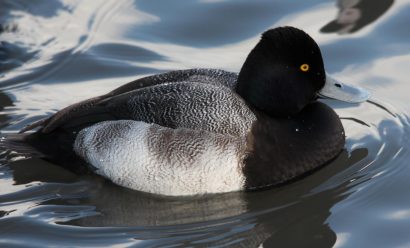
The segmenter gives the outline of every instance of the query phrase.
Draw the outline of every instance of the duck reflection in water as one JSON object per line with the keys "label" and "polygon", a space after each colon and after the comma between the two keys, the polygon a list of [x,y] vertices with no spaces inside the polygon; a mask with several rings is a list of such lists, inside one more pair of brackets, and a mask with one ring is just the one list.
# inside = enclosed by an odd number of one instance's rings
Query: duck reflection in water
{"label": "duck reflection in water", "polygon": [[[331,208],[350,195],[349,190],[352,186],[349,182],[351,178],[343,178],[323,188],[325,183],[331,177],[353,167],[360,166],[358,163],[368,156],[368,149],[360,148],[349,152],[345,151],[334,161],[328,166],[299,182],[272,190],[256,192],[249,194],[242,192],[237,192],[196,197],[164,197],[131,190],[115,185],[98,177],[87,176],[81,179],[89,182],[91,187],[86,190],[84,198],[49,200],[40,205],[50,205],[95,206],[98,214],[94,212],[82,214],[83,218],[73,218],[60,224],[71,226],[96,227],[125,227],[121,230],[126,236],[130,235],[137,239],[144,239],[144,232],[136,232],[134,227],[143,227],[150,237],[165,245],[186,244],[184,245],[219,246],[232,245],[236,247],[267,247],[282,246],[290,247],[330,247],[334,245],[338,236],[326,222],[331,213]],[[34,181],[65,183],[78,181],[78,177],[70,172],[39,159],[17,161],[10,164],[16,184],[24,184]],[[27,167],[37,167],[38,173],[27,173]],[[185,233],[196,228],[196,239]],[[259,201],[262,196],[265,200]]]}
{"label": "duck reflection in water", "polygon": [[331,33],[335,32],[341,34],[347,34],[356,32],[373,22],[383,15],[392,5],[394,1],[392,0],[380,0],[376,1],[372,0],[338,0],[337,3],[339,10],[338,14],[335,20],[332,21],[319,30],[323,33]]}

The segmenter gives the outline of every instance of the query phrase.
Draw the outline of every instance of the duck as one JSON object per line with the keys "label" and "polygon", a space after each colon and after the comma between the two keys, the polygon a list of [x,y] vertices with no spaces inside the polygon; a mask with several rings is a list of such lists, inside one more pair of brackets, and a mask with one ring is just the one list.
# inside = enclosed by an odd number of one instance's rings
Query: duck
{"label": "duck", "polygon": [[117,88],[106,94],[85,100],[62,109],[51,116],[31,124],[21,130],[22,140],[49,160],[77,173],[91,173],[100,175],[118,185],[135,190],[159,195],[174,196],[197,195],[266,189],[297,180],[330,163],[341,153],[345,144],[345,132],[339,117],[334,110],[318,99],[325,97],[356,103],[366,101],[370,94],[364,89],[339,82],[325,72],[323,59],[319,46],[308,34],[298,28],[286,26],[270,29],[264,32],[255,47],[251,50],[238,74],[218,69],[191,69],[171,71],[138,79]]}

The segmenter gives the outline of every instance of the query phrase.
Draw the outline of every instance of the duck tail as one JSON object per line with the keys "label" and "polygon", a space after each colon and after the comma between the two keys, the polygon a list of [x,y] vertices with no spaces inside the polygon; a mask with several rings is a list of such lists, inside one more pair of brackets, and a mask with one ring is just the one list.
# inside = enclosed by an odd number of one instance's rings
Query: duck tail
{"label": "duck tail", "polygon": [[90,166],[74,153],[72,147],[74,140],[72,134],[64,132],[54,132],[49,134],[45,134],[41,132],[36,132],[32,133],[6,134],[0,134],[0,151],[5,154],[13,154],[13,158],[15,153],[18,157],[27,158],[40,158],[61,166],[77,174],[88,174],[90,171]]}
{"label": "duck tail", "polygon": [[15,133],[11,134],[0,134],[0,150],[3,152],[13,152],[25,157],[44,157],[45,155],[33,146],[28,142],[27,141],[27,137],[31,134],[21,133]]}

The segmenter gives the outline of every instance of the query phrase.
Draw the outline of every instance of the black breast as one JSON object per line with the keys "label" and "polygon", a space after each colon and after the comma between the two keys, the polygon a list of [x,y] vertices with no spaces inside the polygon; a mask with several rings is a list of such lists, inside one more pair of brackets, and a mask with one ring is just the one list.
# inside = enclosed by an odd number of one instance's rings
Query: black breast
{"label": "black breast", "polygon": [[296,116],[291,118],[275,119],[262,115],[258,116],[258,121],[255,122],[247,139],[247,155],[244,162],[243,172],[246,178],[246,189],[254,189],[277,185],[304,175],[309,172],[324,165],[336,157],[344,147],[345,141],[344,129],[338,116],[331,108],[324,104],[319,102],[315,102],[308,105]]}

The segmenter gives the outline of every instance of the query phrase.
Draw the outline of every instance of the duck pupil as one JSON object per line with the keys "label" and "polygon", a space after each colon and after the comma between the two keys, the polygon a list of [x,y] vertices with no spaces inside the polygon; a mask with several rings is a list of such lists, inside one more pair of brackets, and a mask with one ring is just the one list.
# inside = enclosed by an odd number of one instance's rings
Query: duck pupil
{"label": "duck pupil", "polygon": [[335,86],[339,88],[343,87],[340,85],[342,84],[337,83],[335,83]]}

